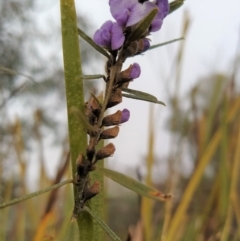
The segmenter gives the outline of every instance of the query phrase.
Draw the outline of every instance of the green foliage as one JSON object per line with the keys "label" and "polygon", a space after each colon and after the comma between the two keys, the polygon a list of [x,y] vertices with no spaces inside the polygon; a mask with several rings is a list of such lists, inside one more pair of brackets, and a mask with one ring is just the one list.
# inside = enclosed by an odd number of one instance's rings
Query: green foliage
{"label": "green foliage", "polygon": [[159,191],[145,185],[132,178],[120,173],[114,171],[109,169],[104,168],[98,169],[102,172],[103,172],[104,175],[123,186],[137,193],[142,196],[143,196],[156,200],[165,201],[170,198],[171,198],[171,195],[164,194]]}

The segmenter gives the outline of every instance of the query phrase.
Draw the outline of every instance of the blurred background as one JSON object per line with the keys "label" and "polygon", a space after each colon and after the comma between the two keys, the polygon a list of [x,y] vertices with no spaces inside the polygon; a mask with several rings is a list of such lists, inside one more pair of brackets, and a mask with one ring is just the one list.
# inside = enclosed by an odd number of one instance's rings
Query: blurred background
{"label": "blurred background", "polygon": [[[240,53],[240,2],[236,0],[227,1],[219,0],[205,1],[189,0],[178,10],[167,17],[160,31],[151,35],[152,45],[181,37],[186,40],[161,47],[129,60],[125,63],[125,67],[135,62],[139,63],[142,69],[141,76],[131,84],[130,88],[149,92],[165,103],[166,107],[128,99],[112,110],[127,108],[131,111],[130,121],[121,126],[120,135],[113,141],[116,147],[115,155],[104,162],[108,167],[133,177],[164,192],[174,194],[172,200],[165,203],[159,203],[143,198],[108,180],[106,182],[106,223],[125,241],[128,235],[134,236],[133,241],[218,240],[240,240],[240,182],[239,178],[240,152],[240,77],[239,73]],[[61,31],[59,1],[21,0],[0,0],[0,203],[52,185],[70,177],[68,140],[61,39]],[[0,210],[0,240],[61,240],[69,222],[73,206],[71,186],[30,199],[25,202]],[[76,1],[79,27],[92,37],[95,31],[106,21],[112,18],[110,14],[107,0]],[[104,58],[83,41],[80,40],[84,74],[104,74]],[[104,86],[103,81],[85,80],[86,101],[90,92],[102,93]]]}

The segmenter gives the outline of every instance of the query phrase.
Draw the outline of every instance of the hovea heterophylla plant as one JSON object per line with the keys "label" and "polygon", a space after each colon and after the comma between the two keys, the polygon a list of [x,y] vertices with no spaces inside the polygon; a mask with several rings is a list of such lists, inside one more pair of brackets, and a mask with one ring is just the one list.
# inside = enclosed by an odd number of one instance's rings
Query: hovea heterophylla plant
{"label": "hovea heterophylla plant", "polygon": [[[164,201],[171,197],[149,187],[122,174],[103,168],[103,159],[110,157],[114,154],[116,148],[112,142],[101,146],[100,141],[109,139],[116,138],[120,130],[120,126],[129,120],[130,112],[127,107],[106,116],[106,111],[122,102],[124,97],[156,103],[165,105],[154,96],[145,92],[128,88],[133,80],[140,77],[142,67],[137,63],[132,63],[127,69],[122,69],[126,59],[146,52],[151,49],[149,34],[160,30],[165,17],[181,5],[183,1],[177,1],[170,5],[167,0],[146,1],[130,0],[109,0],[110,11],[115,21],[107,20],[95,33],[92,39],[77,27],[76,14],[74,0],[61,0],[62,39],[68,115],[69,139],[73,180],[68,181],[63,184],[73,183],[74,189],[74,206],[69,229],[65,239],[88,240],[105,240],[99,225],[113,240],[121,240],[107,226],[102,220],[102,195],[100,200],[96,201],[103,186],[103,174],[108,177],[143,196]],[[104,75],[84,76],[81,69],[80,49],[78,35],[86,41],[107,58]],[[103,99],[93,94],[87,102],[84,101],[83,79],[96,78],[103,78],[106,86]],[[79,234],[72,234],[71,226],[76,226],[77,222]],[[19,202],[27,198],[14,201],[8,204]],[[9,204],[0,205],[1,209]],[[51,189],[59,187],[55,186]]]}

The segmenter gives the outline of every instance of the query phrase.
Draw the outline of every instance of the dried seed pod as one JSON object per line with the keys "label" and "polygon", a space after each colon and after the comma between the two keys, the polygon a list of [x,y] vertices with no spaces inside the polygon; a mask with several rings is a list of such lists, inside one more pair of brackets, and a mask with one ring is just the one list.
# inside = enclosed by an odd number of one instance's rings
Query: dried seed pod
{"label": "dried seed pod", "polygon": [[106,158],[114,154],[115,150],[115,146],[111,143],[110,143],[104,147],[97,152],[95,157],[96,161],[99,160]]}
{"label": "dried seed pod", "polygon": [[108,108],[112,107],[122,102],[122,92],[120,88],[117,88],[114,90],[113,91],[108,102],[107,107]]}
{"label": "dried seed pod", "polygon": [[100,139],[109,139],[117,137],[117,136],[119,132],[119,128],[120,127],[116,126],[112,128],[109,128],[103,131],[100,135]]}
{"label": "dried seed pod", "polygon": [[95,181],[89,188],[84,191],[84,200],[86,201],[97,195],[100,191],[100,183],[99,181]]}

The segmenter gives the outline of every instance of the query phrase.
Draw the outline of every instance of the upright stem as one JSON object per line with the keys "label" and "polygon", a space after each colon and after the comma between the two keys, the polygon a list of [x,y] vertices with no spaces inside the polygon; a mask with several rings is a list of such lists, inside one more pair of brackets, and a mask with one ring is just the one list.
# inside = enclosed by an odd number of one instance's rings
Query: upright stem
{"label": "upright stem", "polygon": [[[80,54],[80,49],[77,28],[76,14],[74,0],[61,0],[61,11],[62,33],[63,56],[64,60],[64,69],[65,77],[66,93],[67,103],[68,119],[69,137],[71,158],[72,172],[73,178],[76,172],[76,161],[78,156],[80,152],[84,154],[87,146],[87,134],[85,129],[83,123],[78,120],[71,112],[71,108],[74,107],[78,108],[84,114],[84,96],[83,85],[81,77],[82,76]],[[79,214],[78,221],[80,236],[80,240],[82,241],[86,240],[91,241],[93,236],[93,226],[92,217],[86,212]],[[74,186],[74,200],[76,195],[76,189]]]}

